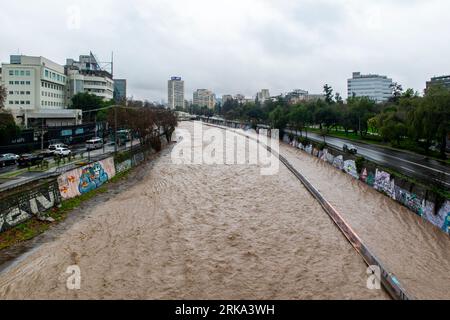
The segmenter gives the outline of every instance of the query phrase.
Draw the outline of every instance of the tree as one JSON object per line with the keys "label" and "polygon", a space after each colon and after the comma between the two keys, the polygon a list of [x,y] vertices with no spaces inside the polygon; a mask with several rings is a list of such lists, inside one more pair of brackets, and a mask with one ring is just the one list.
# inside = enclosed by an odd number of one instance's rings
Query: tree
{"label": "tree", "polygon": [[344,102],[342,96],[340,95],[341,94],[337,92],[335,95],[335,100],[337,104],[342,105]]}
{"label": "tree", "polygon": [[396,82],[395,82],[391,84],[390,87],[392,94],[391,99],[390,97],[389,102],[396,103],[398,103],[399,100],[402,95],[403,91],[403,89],[402,85],[401,85]]}
{"label": "tree", "polygon": [[359,133],[361,137],[366,135],[368,130],[368,121],[376,115],[376,102],[367,97],[352,97],[348,99],[348,108],[343,116],[346,118],[344,124],[342,124],[345,129],[347,126],[346,133],[349,128],[353,130],[354,132]]}
{"label": "tree", "polygon": [[0,109],[3,109],[5,107],[4,104],[6,99],[7,93],[6,88],[2,85],[0,85]]}
{"label": "tree", "polygon": [[12,139],[17,138],[20,134],[20,128],[17,126],[11,113],[7,111],[1,110],[0,111],[0,145],[6,145],[10,143]]}
{"label": "tree", "polygon": [[303,129],[306,129],[306,126],[308,122],[308,111],[305,105],[301,104],[300,104],[293,106],[288,116],[289,120],[289,123],[293,126],[296,131],[300,131],[300,135],[302,136]]}
{"label": "tree", "polygon": [[172,141],[171,140],[172,135],[178,123],[177,117],[176,117],[175,113],[170,110],[164,109],[155,109],[155,124],[160,128],[162,128],[168,142]]}
{"label": "tree", "polygon": [[412,111],[411,120],[411,132],[417,140],[420,140],[424,141],[424,149],[427,154],[431,145],[434,140],[438,143],[441,157],[445,159],[446,139],[450,131],[450,91],[447,89],[440,86],[432,86],[427,92],[416,108]]}
{"label": "tree", "polygon": [[334,103],[333,96],[333,91],[332,87],[327,84],[325,84],[323,88],[324,88],[325,98],[325,102],[328,104],[332,104]]}
{"label": "tree", "polygon": [[284,131],[288,122],[288,114],[284,109],[282,106],[279,106],[269,114],[269,119],[271,123],[274,128],[279,129],[280,137],[284,136]]}
{"label": "tree", "polygon": [[72,97],[71,102],[70,109],[81,109],[84,114],[84,118],[86,121],[93,122],[97,115],[97,111],[90,111],[93,110],[99,109],[105,106],[102,98],[92,94],[86,92],[82,92],[77,94]]}

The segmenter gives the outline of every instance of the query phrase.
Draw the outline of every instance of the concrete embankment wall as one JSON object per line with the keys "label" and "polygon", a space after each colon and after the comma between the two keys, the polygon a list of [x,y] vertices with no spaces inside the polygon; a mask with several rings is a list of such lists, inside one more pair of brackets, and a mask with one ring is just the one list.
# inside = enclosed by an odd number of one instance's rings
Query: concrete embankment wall
{"label": "concrete embankment wall", "polygon": [[10,192],[7,196],[0,199],[0,233],[24,222],[33,217],[44,218],[43,215],[46,211],[60,204],[61,202],[61,196],[59,192],[58,184],[56,179],[50,179],[30,188],[25,189],[21,187],[20,190]]}
{"label": "concrete embankment wall", "polygon": [[450,201],[441,197],[437,194],[423,186],[415,184],[401,177],[393,175],[379,167],[374,163],[365,160],[361,168],[357,168],[355,156],[344,153],[335,149],[328,148],[323,150],[319,150],[318,145],[310,144],[305,146],[295,140],[291,141],[287,135],[282,140],[286,143],[326,162],[337,169],[342,171],[363,182],[408,208],[408,209],[439,228],[450,235]]}

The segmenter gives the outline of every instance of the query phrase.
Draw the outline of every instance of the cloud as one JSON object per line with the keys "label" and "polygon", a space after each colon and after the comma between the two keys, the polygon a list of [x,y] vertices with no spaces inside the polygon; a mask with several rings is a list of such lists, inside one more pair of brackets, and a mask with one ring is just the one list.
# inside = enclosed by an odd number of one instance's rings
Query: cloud
{"label": "cloud", "polygon": [[[173,75],[181,75],[186,82],[187,98],[196,88],[210,88],[218,94],[243,93],[252,97],[260,88],[269,88],[273,94],[301,88],[314,92],[320,92],[324,83],[328,83],[345,96],[347,79],[353,71],[384,74],[392,77],[404,86],[422,90],[427,79],[434,75],[450,73],[448,61],[450,45],[446,40],[450,22],[446,16],[450,9],[450,2],[442,0],[419,1],[319,0],[274,1],[264,0],[230,0],[226,1],[202,0],[145,1],[139,0],[128,2],[109,0],[90,1],[80,0],[69,2],[45,0],[37,1],[16,0],[3,4],[0,14],[0,61],[8,61],[9,55],[18,52],[30,55],[41,55],[63,64],[67,58],[94,51],[101,60],[109,60],[113,50],[115,58],[115,75],[128,79],[129,93],[137,98],[153,100],[166,99],[167,79]],[[79,20],[73,19],[74,9],[79,8]]]}

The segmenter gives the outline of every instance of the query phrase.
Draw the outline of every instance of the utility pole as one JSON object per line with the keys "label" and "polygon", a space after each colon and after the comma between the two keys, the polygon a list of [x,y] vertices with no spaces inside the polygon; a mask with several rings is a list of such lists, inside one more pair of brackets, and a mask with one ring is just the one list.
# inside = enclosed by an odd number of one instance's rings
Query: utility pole
{"label": "utility pole", "polygon": [[114,133],[114,137],[115,141],[114,146],[114,153],[117,154],[117,106],[114,106],[114,119],[115,123],[114,128],[115,132]]}
{"label": "utility pole", "polygon": [[43,120],[44,120],[42,117],[41,122],[41,151],[45,150],[44,149],[44,127]]}

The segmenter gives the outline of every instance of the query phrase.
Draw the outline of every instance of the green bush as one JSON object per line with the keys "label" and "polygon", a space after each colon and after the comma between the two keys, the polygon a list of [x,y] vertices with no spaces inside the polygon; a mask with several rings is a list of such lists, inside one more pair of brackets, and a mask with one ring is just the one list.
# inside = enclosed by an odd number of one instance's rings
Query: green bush
{"label": "green bush", "polygon": [[306,137],[297,137],[297,141],[303,145],[305,146],[310,144],[309,138],[308,140]]}
{"label": "green bush", "polygon": [[323,151],[327,146],[328,145],[324,142],[322,142],[318,145],[318,149],[321,151]]}

